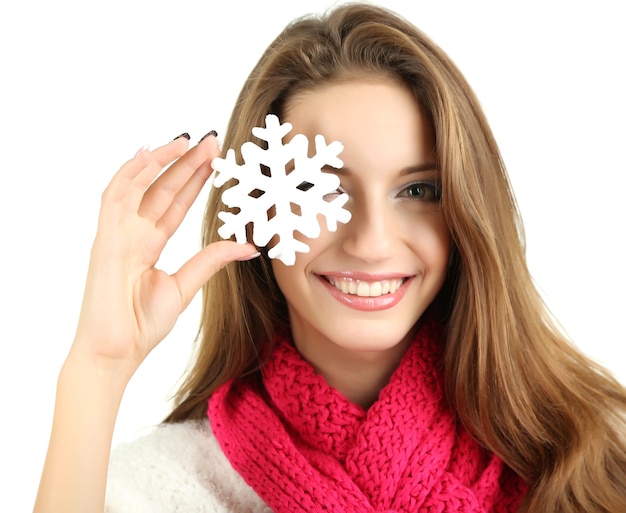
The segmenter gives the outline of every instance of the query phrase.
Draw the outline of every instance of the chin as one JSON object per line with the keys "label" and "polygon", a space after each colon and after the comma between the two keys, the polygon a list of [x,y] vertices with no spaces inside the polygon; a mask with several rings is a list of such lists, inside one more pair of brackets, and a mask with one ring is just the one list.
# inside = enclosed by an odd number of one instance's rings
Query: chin
{"label": "chin", "polygon": [[378,329],[365,325],[353,330],[349,330],[343,331],[340,337],[335,337],[334,343],[338,346],[346,350],[358,352],[384,352],[396,348],[401,345],[407,345],[412,340],[413,334],[412,326],[404,330],[389,330],[387,326],[383,325]]}

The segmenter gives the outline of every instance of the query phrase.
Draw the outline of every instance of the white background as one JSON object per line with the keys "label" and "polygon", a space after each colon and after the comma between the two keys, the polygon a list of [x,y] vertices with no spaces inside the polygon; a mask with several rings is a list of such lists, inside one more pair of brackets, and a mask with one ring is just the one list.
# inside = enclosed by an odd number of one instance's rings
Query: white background
{"label": "white background", "polygon": [[[0,459],[2,510],[30,511],[48,441],[57,373],[72,340],[101,193],[114,171],[143,144],[156,146],[187,130],[195,141],[212,128],[223,133],[239,87],[265,47],[291,18],[331,6],[330,0],[286,1],[75,2],[71,0],[3,2],[0,8],[0,144],[2,164],[0,191],[0,300],[0,384],[3,399]],[[626,384],[624,312],[626,280],[624,270],[626,108],[623,66],[626,38],[619,1],[555,2],[533,0],[518,4],[492,1],[381,1],[419,26],[450,54],[476,90],[500,144],[526,224],[530,270],[551,309],[581,349],[609,367]],[[163,344],[153,352],[127,388],[114,441],[131,439],[161,420],[168,410],[167,400],[185,366],[199,317],[199,301],[195,301]],[[163,256],[163,267],[172,271],[197,249],[205,192]]]}

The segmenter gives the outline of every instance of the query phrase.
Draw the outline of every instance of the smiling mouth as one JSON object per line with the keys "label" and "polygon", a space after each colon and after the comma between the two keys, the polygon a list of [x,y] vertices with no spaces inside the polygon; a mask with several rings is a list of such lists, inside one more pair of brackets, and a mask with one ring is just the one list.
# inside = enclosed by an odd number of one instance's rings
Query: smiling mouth
{"label": "smiling mouth", "polygon": [[328,283],[345,294],[355,295],[361,297],[379,297],[383,295],[396,293],[407,279],[401,278],[377,281],[367,281],[350,278],[336,278],[324,277]]}

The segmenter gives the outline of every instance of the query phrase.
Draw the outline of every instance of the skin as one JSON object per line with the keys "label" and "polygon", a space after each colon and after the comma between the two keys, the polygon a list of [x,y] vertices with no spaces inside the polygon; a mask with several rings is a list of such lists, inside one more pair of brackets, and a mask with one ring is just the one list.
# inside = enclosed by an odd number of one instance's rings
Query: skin
{"label": "skin", "polygon": [[[257,254],[254,246],[222,241],[204,248],[181,267],[175,274],[169,275],[154,267],[166,243],[176,230],[211,173],[210,161],[220,153],[215,137],[208,137],[190,150],[186,139],[179,138],[153,151],[143,150],[121,167],[103,194],[97,232],[92,251],[82,306],[75,338],[59,376],[51,437],[34,509],[35,513],[104,512],[106,477],[113,430],[123,392],[129,380],[146,356],[167,334],[200,287],[228,262],[252,258]],[[163,169],[175,161],[163,174]]]}
{"label": "skin", "polygon": [[[353,214],[352,220],[330,233],[321,218],[322,235],[315,239],[300,238],[310,246],[310,253],[298,253],[295,265],[287,266],[277,259],[272,264],[277,281],[287,301],[294,343],[300,352],[330,384],[352,401],[365,407],[372,403],[395,369],[411,341],[419,319],[438,293],[445,279],[450,252],[450,238],[431,185],[437,183],[434,135],[423,109],[405,87],[389,79],[381,78],[375,81],[353,80],[321,87],[295,96],[287,102],[283,120],[293,124],[292,134],[304,133],[311,141],[317,133],[323,133],[327,141],[340,140],[345,147],[340,156],[345,165],[341,170],[328,169],[341,177],[341,188],[351,196],[346,206]],[[330,282],[351,284],[355,279],[384,285],[385,279],[402,280],[403,285],[394,296],[402,296],[388,307],[385,295],[364,299],[337,290]]]}
{"label": "skin", "polygon": [[[350,173],[342,175],[342,183],[351,196],[349,206],[355,219],[335,234],[324,233],[317,241],[308,241],[312,252],[288,269],[275,263],[275,270],[290,307],[290,315],[298,348],[323,374],[327,380],[354,401],[366,405],[380,390],[405,350],[414,326],[442,284],[450,246],[436,203],[408,198],[406,186],[416,180],[435,181],[433,139],[419,106],[396,84],[380,81],[332,87],[296,97],[289,103],[287,115],[297,130],[310,136],[320,133],[343,140],[347,148],[342,156]],[[104,192],[77,330],[71,349],[59,375],[51,436],[34,509],[34,513],[104,512],[106,478],[113,431],[124,388],[150,351],[164,338],[202,285],[229,262],[257,257],[255,246],[223,241],[209,245],[186,262],[176,273],[169,275],[155,267],[159,257],[211,173],[210,161],[220,153],[215,137],[208,137],[189,150],[187,139],[179,138],[153,151],[143,150],[121,167]],[[410,278],[403,298],[392,308],[374,312],[354,311],[338,303],[316,280],[315,273],[337,273],[345,271],[374,273],[399,272]],[[423,165],[429,169],[405,175],[408,167]],[[319,300],[321,307],[308,314],[302,312]],[[303,294],[302,302],[294,294]]]}

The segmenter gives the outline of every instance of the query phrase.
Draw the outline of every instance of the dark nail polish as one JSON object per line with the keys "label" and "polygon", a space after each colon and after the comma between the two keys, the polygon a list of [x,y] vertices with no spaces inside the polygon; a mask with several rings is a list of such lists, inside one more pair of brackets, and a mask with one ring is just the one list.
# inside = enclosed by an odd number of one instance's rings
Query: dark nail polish
{"label": "dark nail polish", "polygon": [[190,135],[186,132],[184,133],[183,133],[174,138],[173,140],[176,140],[180,138],[184,138],[188,140],[190,140]]}
{"label": "dark nail polish", "polygon": [[218,133],[214,130],[212,130],[205,135],[198,141],[201,142],[206,138],[210,136],[212,136],[217,137]]}

